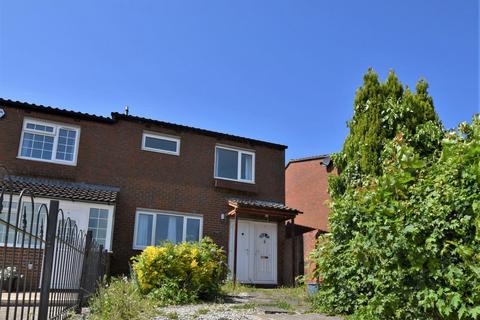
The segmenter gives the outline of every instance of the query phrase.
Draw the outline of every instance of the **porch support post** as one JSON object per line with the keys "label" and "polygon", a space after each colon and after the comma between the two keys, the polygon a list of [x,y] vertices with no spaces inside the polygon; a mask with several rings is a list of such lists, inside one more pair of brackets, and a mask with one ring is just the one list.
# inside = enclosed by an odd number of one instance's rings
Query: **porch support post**
{"label": "porch support post", "polygon": [[295,235],[295,220],[293,217],[291,220],[291,236],[292,242],[291,246],[292,250],[292,286],[295,286],[295,274],[296,276],[295,270],[296,266],[295,251],[295,244],[296,240]]}
{"label": "porch support post", "polygon": [[237,245],[238,233],[238,212],[235,212],[234,234],[234,248],[233,267],[233,287],[235,290],[237,279],[237,251],[238,243]]}
{"label": "porch support post", "polygon": [[233,288],[234,290],[237,284],[237,262],[238,234],[238,212],[235,212],[235,224],[233,234]]}

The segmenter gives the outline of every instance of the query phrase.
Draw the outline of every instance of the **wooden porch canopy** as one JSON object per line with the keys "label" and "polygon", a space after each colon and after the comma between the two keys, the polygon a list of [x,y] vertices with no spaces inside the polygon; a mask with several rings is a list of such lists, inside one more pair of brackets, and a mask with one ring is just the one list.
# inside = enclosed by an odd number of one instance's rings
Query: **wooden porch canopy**
{"label": "wooden porch canopy", "polygon": [[[288,207],[281,203],[275,202],[257,200],[235,199],[229,199],[228,204],[233,208],[227,215],[234,218],[234,244],[233,267],[233,276],[234,288],[237,281],[237,257],[238,243],[237,245],[238,237],[238,217],[255,219],[279,222],[291,221],[292,229],[292,235],[294,234],[294,220],[297,214],[301,214],[301,211],[293,208]],[[295,265],[295,242],[292,236],[292,263]],[[295,284],[295,268],[292,266],[292,283]]]}
{"label": "wooden porch canopy", "polygon": [[293,208],[288,207],[281,203],[275,202],[257,200],[231,199],[227,203],[233,208],[228,214],[229,216],[236,217],[240,215],[243,217],[248,218],[247,217],[259,219],[267,218],[268,220],[279,221],[283,221],[290,220],[295,218],[297,214],[301,214],[301,211]]}

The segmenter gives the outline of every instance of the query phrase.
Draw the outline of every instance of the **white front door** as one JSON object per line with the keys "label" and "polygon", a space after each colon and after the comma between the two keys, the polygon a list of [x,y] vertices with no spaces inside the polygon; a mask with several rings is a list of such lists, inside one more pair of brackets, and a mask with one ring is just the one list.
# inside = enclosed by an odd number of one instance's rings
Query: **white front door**
{"label": "white front door", "polygon": [[[277,224],[243,220],[239,220],[238,225],[237,258],[237,280],[243,283],[277,284]],[[233,272],[234,236],[234,221],[231,221],[230,226],[229,257],[229,264],[231,272]]]}
{"label": "white front door", "polygon": [[237,256],[238,256],[237,263],[237,278],[246,281],[250,280],[250,265],[249,261],[250,253],[250,230],[248,222],[239,221],[238,226],[238,233]]}
{"label": "white front door", "polygon": [[255,248],[254,261],[255,265],[254,270],[255,270],[254,275],[255,282],[263,283],[266,282],[276,282],[276,263],[274,266],[274,260],[276,260],[276,225],[268,224],[260,224],[256,223],[254,226],[255,233],[254,234],[255,243],[254,244]]}

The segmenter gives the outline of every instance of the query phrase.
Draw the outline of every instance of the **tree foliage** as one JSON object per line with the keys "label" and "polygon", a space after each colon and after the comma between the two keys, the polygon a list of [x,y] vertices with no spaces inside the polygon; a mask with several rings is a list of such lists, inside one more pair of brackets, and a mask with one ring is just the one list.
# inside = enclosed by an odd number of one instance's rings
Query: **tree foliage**
{"label": "tree foliage", "polygon": [[[316,250],[317,273],[323,281],[315,301],[317,308],[325,312],[340,314],[352,314],[353,319],[480,319],[480,120],[476,116],[470,124],[463,123],[456,132],[443,133],[433,108],[432,99],[428,96],[426,83],[420,80],[415,94],[404,91],[392,73],[385,84],[377,84],[376,75],[370,70],[365,77],[365,85],[357,93],[355,114],[349,125],[351,130],[342,152],[336,157],[343,160],[340,177],[331,179],[332,210],[330,217],[331,233],[320,240]],[[375,115],[364,115],[369,101],[383,99],[382,103],[372,103],[377,113],[383,114],[380,126],[374,125]],[[372,155],[366,155],[367,150],[376,155],[367,162],[361,163]],[[366,128],[367,119],[371,119],[374,129]],[[368,140],[372,144],[366,148],[362,144]],[[393,117],[394,121],[382,121]],[[406,109],[417,110],[414,114]]]}
{"label": "tree foliage", "polygon": [[428,83],[421,79],[416,86],[416,92],[412,92],[409,88],[404,88],[393,71],[389,73],[387,80],[383,83],[379,81],[378,75],[370,68],[364,76],[364,85],[357,90],[354,102],[354,116],[348,123],[349,133],[344,143],[343,150],[333,158],[337,168],[343,173],[337,182],[340,193],[346,188],[346,184],[359,184],[365,175],[373,176],[380,175],[382,171],[383,151],[385,143],[392,140],[400,131],[406,140],[423,156],[431,155],[438,147],[442,136],[442,126],[434,109],[433,100],[428,93]]}

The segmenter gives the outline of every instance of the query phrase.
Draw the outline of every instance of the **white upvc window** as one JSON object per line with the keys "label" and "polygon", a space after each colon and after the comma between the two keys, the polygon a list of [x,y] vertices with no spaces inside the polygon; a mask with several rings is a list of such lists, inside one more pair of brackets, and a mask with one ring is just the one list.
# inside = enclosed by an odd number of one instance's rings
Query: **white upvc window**
{"label": "white upvc window", "polygon": [[175,155],[180,155],[180,138],[151,132],[144,132],[142,138],[142,150],[150,151],[168,154]]}
{"label": "white upvc window", "polygon": [[[43,203],[35,203],[33,210],[30,202],[22,202],[23,206],[19,216],[17,216],[18,208],[18,201],[11,201],[11,206],[9,209],[9,201],[4,200],[1,207],[0,216],[0,246],[5,246],[5,239],[7,239],[7,246],[11,247],[15,246],[20,247],[23,243],[23,247],[38,248],[42,246],[40,236],[45,240],[46,216],[46,212],[45,208],[40,209]],[[15,227],[19,229],[16,232]],[[19,231],[21,230],[25,230],[27,232]],[[10,208],[10,215],[8,213]],[[7,228],[7,222],[9,225]]]}
{"label": "white upvc window", "polygon": [[251,183],[255,182],[255,152],[230,147],[217,145],[215,149],[215,162],[214,177],[216,178]]}
{"label": "white upvc window", "polygon": [[67,165],[76,165],[77,160],[80,132],[80,128],[73,126],[26,118],[24,120],[22,133],[20,143],[18,158],[32,160],[57,163]]}
{"label": "white upvc window", "polygon": [[161,245],[162,242],[167,241],[174,243],[199,241],[202,235],[203,223],[202,217],[192,215],[166,212],[157,212],[139,209],[136,213],[133,248],[140,250],[148,246],[157,245]]}
{"label": "white upvc window", "polygon": [[92,231],[92,237],[99,245],[103,245],[105,249],[107,245],[106,243],[108,226],[109,211],[108,209],[90,208],[89,217],[88,227],[88,231]]}

